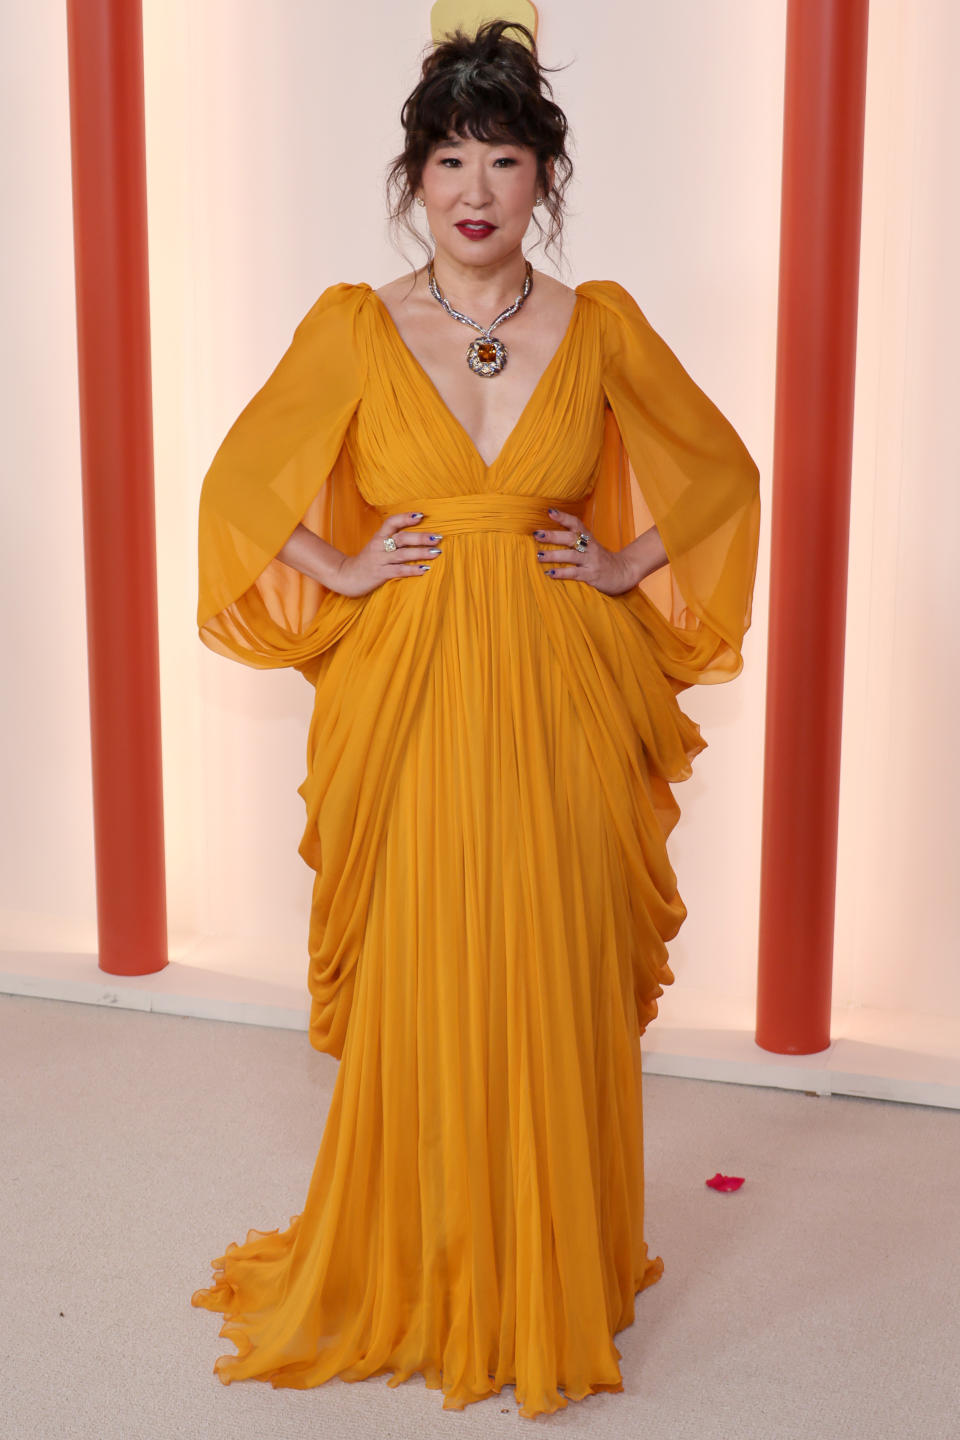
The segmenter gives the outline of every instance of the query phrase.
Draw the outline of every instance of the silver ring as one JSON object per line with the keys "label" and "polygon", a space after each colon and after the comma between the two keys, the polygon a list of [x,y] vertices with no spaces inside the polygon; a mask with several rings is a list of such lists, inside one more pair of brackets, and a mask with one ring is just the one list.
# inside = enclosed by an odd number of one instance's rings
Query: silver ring
{"label": "silver ring", "polygon": [[586,532],[581,531],[573,548],[582,553],[586,550],[589,537]]}
{"label": "silver ring", "polygon": [[383,537],[383,542],[385,550],[392,551],[397,549],[397,542],[393,536]]}

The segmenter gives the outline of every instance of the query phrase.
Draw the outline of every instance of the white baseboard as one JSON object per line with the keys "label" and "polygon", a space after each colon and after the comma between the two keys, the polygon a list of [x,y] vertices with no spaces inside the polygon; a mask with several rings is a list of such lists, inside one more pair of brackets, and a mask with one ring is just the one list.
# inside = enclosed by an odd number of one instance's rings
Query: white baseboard
{"label": "white baseboard", "polygon": [[[660,1013],[643,1036],[643,1073],[790,1089],[823,1095],[839,1094],[960,1109],[960,1019],[854,1007],[833,1009],[831,1044],[812,1055],[780,1055],[755,1044],[753,1001],[698,992],[677,981],[659,998]],[[283,978],[268,982],[254,975],[229,971],[229,948],[214,940],[190,946],[190,963],[172,961],[158,973],[142,976],[116,976],[100,970],[96,955],[0,950],[0,993],[133,1009],[198,1018],[307,1031],[310,1004],[304,981],[292,984],[289,956],[277,967]]]}

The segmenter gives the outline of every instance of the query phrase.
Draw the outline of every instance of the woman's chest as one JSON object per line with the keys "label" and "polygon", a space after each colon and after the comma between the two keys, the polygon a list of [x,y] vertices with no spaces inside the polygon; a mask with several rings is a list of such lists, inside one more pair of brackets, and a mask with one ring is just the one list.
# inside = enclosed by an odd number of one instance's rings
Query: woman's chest
{"label": "woman's chest", "polygon": [[[515,420],[505,399],[503,409],[470,410],[467,397],[451,395],[452,410],[424,369],[383,341],[371,345],[365,390],[346,437],[359,488],[369,503],[382,504],[409,493],[441,495],[493,490],[511,493],[578,497],[589,492],[598,467],[603,437],[604,394],[600,381],[599,359],[586,327],[581,327],[568,346],[547,365]],[[500,377],[470,377],[476,385],[496,385]],[[492,435],[501,448],[491,457],[485,441]],[[484,435],[484,414],[490,419]]]}

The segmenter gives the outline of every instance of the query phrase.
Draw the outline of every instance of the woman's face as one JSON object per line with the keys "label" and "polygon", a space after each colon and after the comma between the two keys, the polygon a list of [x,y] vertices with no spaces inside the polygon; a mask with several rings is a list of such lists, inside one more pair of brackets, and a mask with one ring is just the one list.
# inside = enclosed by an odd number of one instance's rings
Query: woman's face
{"label": "woman's face", "polygon": [[[538,192],[536,152],[531,148],[515,143],[481,141],[471,137],[453,135],[433,148],[425,163],[419,191],[425,202],[427,220],[438,249],[446,252],[460,264],[484,266],[500,261],[521,246]],[[491,228],[481,231],[458,228],[473,220]],[[548,179],[552,184],[552,162],[548,162]]]}

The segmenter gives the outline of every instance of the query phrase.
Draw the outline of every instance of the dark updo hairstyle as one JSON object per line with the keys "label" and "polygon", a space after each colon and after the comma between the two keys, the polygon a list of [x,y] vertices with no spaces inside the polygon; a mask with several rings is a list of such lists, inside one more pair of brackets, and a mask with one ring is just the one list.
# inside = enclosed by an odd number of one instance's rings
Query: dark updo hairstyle
{"label": "dark updo hairstyle", "polygon": [[[430,246],[408,218],[426,161],[434,146],[446,140],[451,133],[493,143],[504,141],[529,147],[537,154],[537,177],[550,221],[545,250],[555,245],[562,257],[563,197],[573,171],[565,146],[569,129],[565,114],[553,100],[546,68],[539,63],[533,33],[522,23],[497,19],[482,23],[473,36],[458,28],[429,50],[422,62],[420,81],[404,102],[400,116],[405,136],[404,150],[388,165],[386,184],[389,221],[395,235],[401,226],[430,256]],[[550,187],[545,162],[554,159],[554,182]],[[505,36],[510,28],[522,32],[528,43]],[[543,241],[544,232],[535,209],[532,215]]]}

